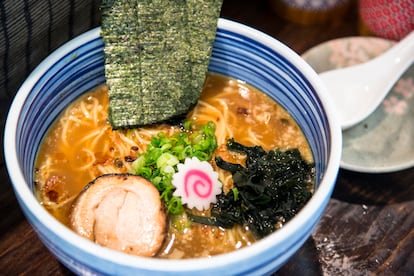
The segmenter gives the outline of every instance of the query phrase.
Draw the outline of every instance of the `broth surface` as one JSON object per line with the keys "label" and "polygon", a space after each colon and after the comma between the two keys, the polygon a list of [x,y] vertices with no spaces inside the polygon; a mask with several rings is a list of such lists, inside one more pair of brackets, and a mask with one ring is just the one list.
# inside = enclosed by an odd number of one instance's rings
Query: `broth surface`
{"label": "broth surface", "polygon": [[[178,126],[160,125],[129,130],[113,130],[107,120],[108,101],[107,86],[102,86],[82,96],[68,107],[56,121],[47,134],[40,148],[36,162],[34,175],[38,200],[51,214],[64,224],[69,226],[68,217],[72,202],[87,184],[100,175],[110,173],[125,173],[130,171],[132,162],[140,153],[144,152],[152,136],[161,131],[171,134],[178,130]],[[242,82],[219,75],[209,74],[198,105],[186,116],[197,124],[204,124],[211,120],[215,122],[218,147],[216,154],[231,162],[243,163],[243,157],[229,152],[225,148],[226,141],[231,138],[242,144],[249,146],[260,145],[267,151],[276,148],[286,149],[298,148],[305,160],[312,163],[312,154],[306,139],[297,124],[283,108],[263,93]],[[158,257],[167,258],[186,258],[210,256],[227,252],[249,245],[255,240],[248,230],[241,227],[226,230],[217,227],[195,224],[190,225],[184,215],[177,217],[170,217],[167,238]],[[228,191],[232,185],[230,173],[215,167],[224,186],[224,191]]]}

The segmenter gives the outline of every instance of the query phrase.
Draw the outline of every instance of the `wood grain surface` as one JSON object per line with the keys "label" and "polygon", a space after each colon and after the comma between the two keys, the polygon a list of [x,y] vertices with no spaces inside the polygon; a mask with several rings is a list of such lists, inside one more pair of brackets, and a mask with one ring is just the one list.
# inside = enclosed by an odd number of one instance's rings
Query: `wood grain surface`
{"label": "wood grain surface", "polygon": [[[414,275],[414,167],[400,172],[381,174],[367,174],[341,170],[331,199],[321,221],[305,244],[275,275]],[[45,14],[52,18],[53,13],[39,13],[31,12],[31,2],[38,6],[42,1],[13,1],[5,0],[0,3],[0,54],[2,65],[0,69],[1,86],[0,95],[0,127],[2,131],[0,141],[2,145],[4,124],[9,104],[18,87],[31,69],[35,67],[47,54],[70,38],[98,25],[100,20],[91,20],[91,16],[99,19],[99,1],[86,1],[64,0],[60,1],[62,7],[68,7],[68,12],[61,14],[69,16],[69,20],[54,20],[38,31],[47,32],[52,24],[63,24],[52,28],[56,31],[66,24],[75,25],[60,35],[55,31],[48,41],[37,41],[33,33],[31,38],[42,45],[34,55],[24,45],[29,45],[29,41],[20,44],[26,54],[27,69],[15,75],[12,66],[19,63],[8,48],[12,47],[12,36],[13,26],[5,16],[15,16],[17,12],[10,3],[23,6],[26,10],[26,17],[22,17],[22,24],[32,24]],[[42,244],[24,217],[16,201],[5,167],[2,147],[0,163],[0,275],[71,275],[71,272],[58,262]],[[334,38],[358,35],[358,19],[355,2],[345,17],[328,24],[305,26],[291,23],[278,17],[265,1],[224,0],[222,16],[245,24],[267,33],[286,44],[299,54],[320,43]],[[75,19],[84,20],[84,24]],[[87,9],[81,5],[87,5]]]}

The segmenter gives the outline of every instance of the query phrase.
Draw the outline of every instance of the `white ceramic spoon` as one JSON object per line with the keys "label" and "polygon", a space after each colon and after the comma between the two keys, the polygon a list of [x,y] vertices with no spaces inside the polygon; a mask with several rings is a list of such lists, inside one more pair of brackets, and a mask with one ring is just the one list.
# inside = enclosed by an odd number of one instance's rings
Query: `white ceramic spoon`
{"label": "white ceramic spoon", "polygon": [[365,63],[345,68],[324,72],[319,75],[332,97],[338,113],[341,126],[343,130],[352,127],[370,115],[382,101],[395,83],[411,64],[414,60],[414,30],[411,33],[384,53]]}

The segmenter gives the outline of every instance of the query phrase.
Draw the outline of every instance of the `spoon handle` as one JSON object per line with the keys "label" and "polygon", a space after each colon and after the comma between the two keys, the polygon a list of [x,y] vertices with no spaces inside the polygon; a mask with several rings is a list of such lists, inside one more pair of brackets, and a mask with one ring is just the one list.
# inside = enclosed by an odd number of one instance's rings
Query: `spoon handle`
{"label": "spoon handle", "polygon": [[363,110],[357,111],[365,116],[360,116],[358,121],[362,120],[376,109],[376,108],[383,100],[401,76],[414,61],[414,31],[413,31],[407,35],[407,36],[397,43],[386,52],[371,60],[371,62],[366,63],[367,68],[366,72],[373,74],[366,79],[370,79],[369,84],[369,90],[367,85],[365,88],[367,98],[371,104],[366,106]]}
{"label": "spoon handle", "polygon": [[[383,100],[395,83],[413,62],[414,58],[414,31],[413,31],[386,52],[367,62],[345,68],[324,72],[319,75],[332,95],[333,100],[337,106],[342,128],[346,129],[360,122],[373,112]],[[361,100],[355,101],[359,96]]]}
{"label": "spoon handle", "polygon": [[383,54],[377,57],[372,60],[373,63],[384,64],[388,64],[390,69],[395,73],[392,74],[387,74],[391,77],[394,77],[396,81],[406,69],[411,65],[414,60],[414,30],[404,38]]}

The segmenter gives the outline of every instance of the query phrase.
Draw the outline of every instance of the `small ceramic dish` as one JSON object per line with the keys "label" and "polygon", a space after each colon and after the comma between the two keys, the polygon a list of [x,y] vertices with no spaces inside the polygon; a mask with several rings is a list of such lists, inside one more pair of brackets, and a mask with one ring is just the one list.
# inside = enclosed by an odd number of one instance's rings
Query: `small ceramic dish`
{"label": "small ceramic dish", "polygon": [[[412,121],[414,117],[414,66],[411,66],[401,77],[375,112],[358,125],[343,132],[343,141],[341,167],[349,170],[362,172],[375,173],[396,171],[414,166],[414,125]],[[395,42],[381,38],[371,37],[348,37],[332,40],[318,45],[304,53],[302,57],[319,73],[329,70],[353,65],[367,61],[382,53],[392,46]]]}

